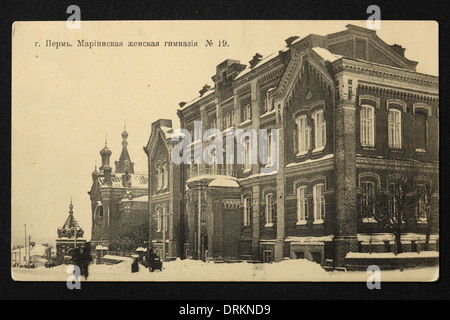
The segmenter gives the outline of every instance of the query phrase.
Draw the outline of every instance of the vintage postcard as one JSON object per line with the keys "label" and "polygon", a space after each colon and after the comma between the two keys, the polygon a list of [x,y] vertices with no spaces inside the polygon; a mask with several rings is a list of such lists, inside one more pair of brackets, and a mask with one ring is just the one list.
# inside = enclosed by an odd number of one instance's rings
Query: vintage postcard
{"label": "vintage postcard", "polygon": [[15,22],[12,37],[12,144],[11,277],[16,281],[58,281],[74,287],[85,281],[155,282],[239,281],[252,282],[365,282],[376,287],[380,281],[411,282],[436,281],[439,277],[439,101],[438,23],[434,21],[305,21],[73,21],[56,22]]}

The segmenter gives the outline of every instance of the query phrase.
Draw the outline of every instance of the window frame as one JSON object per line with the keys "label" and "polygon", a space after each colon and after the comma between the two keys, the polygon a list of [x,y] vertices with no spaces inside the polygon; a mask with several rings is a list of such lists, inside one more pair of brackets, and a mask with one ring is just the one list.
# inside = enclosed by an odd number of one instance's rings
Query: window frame
{"label": "window frame", "polygon": [[[402,111],[398,110],[394,108],[390,108],[389,110],[388,117],[388,143],[390,148],[396,150],[401,150],[402,148],[402,136],[403,132],[402,123]],[[397,119],[395,119],[398,115],[398,121],[394,121]],[[392,116],[394,116],[394,119],[392,119]]]}
{"label": "window frame", "polygon": [[[373,106],[366,104],[362,104],[360,112],[360,140],[361,146],[366,147],[375,147],[375,109]],[[372,117],[368,116],[368,111],[370,111],[369,113]],[[365,113],[365,116],[362,115]]]}
{"label": "window frame", "polygon": [[243,222],[244,227],[250,226],[251,224],[251,220],[252,202],[252,198],[249,194],[248,196],[244,197],[243,201],[244,203]]}
{"label": "window frame", "polygon": [[[375,203],[374,203],[376,188],[376,183],[372,181],[368,180],[363,180],[365,181],[361,181],[361,197],[360,201],[361,215],[364,223],[365,222],[371,222],[375,215]],[[371,209],[370,208],[370,205],[372,208],[370,216],[369,215],[370,210],[365,209],[367,208]],[[369,186],[367,185],[371,185],[371,188],[366,189],[364,186]],[[370,191],[366,194],[364,191],[366,190]],[[370,198],[372,198],[372,202],[370,202]]]}
{"label": "window frame", "polygon": [[[320,151],[324,149],[326,145],[327,141],[326,136],[326,125],[324,109],[319,109],[313,113],[314,125],[314,135],[315,149],[312,151],[315,152]],[[320,117],[321,115],[321,122],[318,121]]]}
{"label": "window frame", "polygon": [[[265,227],[272,227],[274,222],[273,221],[274,204],[273,197],[274,199],[274,194],[272,193],[267,193],[265,196]],[[270,198],[270,202],[269,200]]]}
{"label": "window frame", "polygon": [[415,149],[416,152],[427,152],[429,145],[428,147],[429,130],[429,126],[428,115],[422,112],[417,112],[416,110],[414,119],[415,127],[415,133],[417,133],[417,123],[418,119],[417,115],[420,115],[426,117],[424,118],[425,124],[425,129],[424,136],[425,134],[424,141],[425,145],[423,146],[417,146],[417,141],[416,136],[414,137]]}
{"label": "window frame", "polygon": [[[314,213],[314,224],[319,224],[324,223],[326,215],[326,210],[325,212],[326,207],[325,196],[324,198],[325,184],[323,183],[319,183],[315,185],[314,184],[313,191]],[[320,198],[317,193],[320,187]],[[317,209],[320,208],[320,210]]]}
{"label": "window frame", "polygon": [[[311,129],[309,125],[308,126],[307,115],[305,114],[297,117],[296,121],[297,129],[297,136],[296,140],[297,144],[297,155],[302,155],[307,154],[310,148],[310,143],[311,135],[310,133]],[[304,124],[303,128],[301,125],[302,121]]]}
{"label": "window frame", "polygon": [[306,193],[307,187],[305,186],[299,186],[296,188],[297,206],[297,225],[305,225],[308,219],[308,198],[306,197]]}

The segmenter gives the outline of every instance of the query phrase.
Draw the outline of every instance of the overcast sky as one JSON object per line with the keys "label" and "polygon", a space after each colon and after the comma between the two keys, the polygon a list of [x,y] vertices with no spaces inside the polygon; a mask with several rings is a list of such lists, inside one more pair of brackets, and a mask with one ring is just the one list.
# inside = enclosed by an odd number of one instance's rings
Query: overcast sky
{"label": "overcast sky", "polygon": [[[143,148],[149,139],[151,123],[160,118],[173,119],[175,128],[179,125],[176,113],[179,102],[194,99],[204,84],[214,85],[211,79],[218,64],[228,58],[235,59],[247,64],[256,52],[266,56],[283,48],[288,37],[295,35],[304,37],[312,33],[322,35],[345,30],[345,25],[351,23],[365,27],[365,21],[342,21],[330,22],[308,21],[246,21],[201,22],[195,21],[155,22],[82,22],[81,30],[68,30],[65,22],[15,23],[13,31],[12,172],[12,238],[14,243],[24,243],[24,223],[34,240],[53,242],[57,236],[56,229],[63,224],[68,215],[70,198],[73,198],[75,216],[85,231],[86,238],[91,239],[91,211],[88,193],[92,183],[91,173],[96,162],[101,164],[99,152],[108,136],[108,146],[112,152],[111,165],[118,159],[121,151],[121,135],[125,120],[129,138],[128,149],[136,171],[146,173],[147,160]],[[389,44],[397,43],[406,48],[405,54],[408,59],[418,61],[417,72],[438,75],[438,25],[434,22],[393,22],[383,21],[377,35]],[[77,40],[90,41],[161,41],[197,41],[200,47],[186,48],[128,48],[77,48]],[[45,40],[72,42],[73,48],[45,48]],[[229,47],[204,47],[208,38],[217,44],[219,40],[227,40]]]}

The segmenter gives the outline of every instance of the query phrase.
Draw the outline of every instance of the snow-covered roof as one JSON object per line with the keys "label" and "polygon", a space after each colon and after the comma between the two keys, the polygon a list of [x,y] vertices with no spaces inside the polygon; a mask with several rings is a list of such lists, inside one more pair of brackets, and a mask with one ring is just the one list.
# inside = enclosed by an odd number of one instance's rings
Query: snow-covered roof
{"label": "snow-covered roof", "polygon": [[[148,187],[148,176],[145,174],[130,174],[131,180],[131,184],[132,188],[143,188],[147,189]],[[113,175],[111,177],[112,186],[107,185],[104,181],[104,177],[100,177],[98,178],[99,180],[100,186],[109,187],[124,188],[122,184],[122,173],[117,173],[119,174]]]}
{"label": "snow-covered roof", "polygon": [[317,159],[311,159],[298,163],[291,163],[287,165],[286,164],[286,168],[294,167],[303,165],[307,164],[321,161],[333,158],[334,156],[334,154],[329,154]]}
{"label": "snow-covered roof", "polygon": [[240,187],[236,180],[238,179],[232,177],[226,176],[219,176],[219,177],[210,182],[209,185],[211,187],[225,187],[238,188]]}
{"label": "snow-covered roof", "polygon": [[280,54],[278,52],[274,52],[264,58],[251,68],[250,66],[246,66],[248,67],[245,69],[235,78],[236,80],[242,77],[261,66],[275,58]]}
{"label": "snow-covered roof", "polygon": [[340,55],[333,54],[329,51],[326,49],[319,47],[315,47],[311,49],[316,53],[323,59],[326,61],[333,62],[341,58],[343,57]]}
{"label": "snow-covered roof", "polygon": [[200,180],[206,179],[211,180],[211,181],[208,186],[213,187],[227,187],[238,188],[240,187],[238,183],[237,182],[237,178],[229,176],[223,175],[203,174],[205,175],[201,175],[193,177],[187,180],[187,183],[189,183]]}
{"label": "snow-covered roof", "polygon": [[190,106],[194,104],[202,99],[207,97],[214,93],[215,91],[216,90],[212,89],[208,91],[201,96],[199,96],[192,100],[188,102],[182,107],[181,106],[181,110],[185,109]]}
{"label": "snow-covered roof", "polygon": [[121,202],[148,202],[148,196],[146,195],[144,196],[136,197],[131,199],[125,198],[120,201]]}

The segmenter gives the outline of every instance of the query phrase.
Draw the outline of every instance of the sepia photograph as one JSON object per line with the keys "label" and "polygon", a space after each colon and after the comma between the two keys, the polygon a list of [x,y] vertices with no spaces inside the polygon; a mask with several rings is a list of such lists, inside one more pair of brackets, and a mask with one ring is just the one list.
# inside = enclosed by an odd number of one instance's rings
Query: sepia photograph
{"label": "sepia photograph", "polygon": [[380,282],[435,282],[439,280],[440,239],[439,234],[439,27],[437,21],[295,20],[237,20],[81,21],[75,18],[64,21],[16,21],[12,27],[11,188],[11,278],[17,282],[62,282],[72,289],[86,282],[359,282],[376,288]]}

